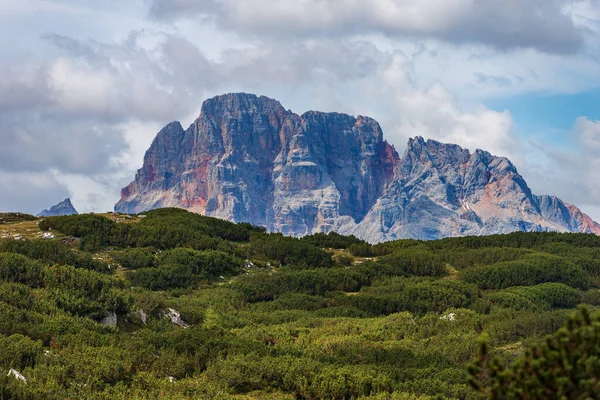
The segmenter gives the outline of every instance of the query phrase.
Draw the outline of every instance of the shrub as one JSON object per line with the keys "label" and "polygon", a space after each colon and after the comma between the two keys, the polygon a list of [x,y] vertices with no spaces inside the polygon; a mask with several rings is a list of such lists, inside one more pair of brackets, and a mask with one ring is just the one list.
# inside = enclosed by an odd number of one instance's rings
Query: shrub
{"label": "shrub", "polygon": [[583,289],[589,286],[590,280],[587,274],[579,267],[560,257],[543,254],[536,254],[519,260],[499,263],[488,266],[472,267],[461,272],[461,277],[467,282],[474,283],[483,289],[501,289],[516,286],[528,286],[546,282],[556,282]]}
{"label": "shrub", "polygon": [[130,272],[126,275],[133,285],[147,288],[154,291],[181,288],[189,288],[194,287],[198,284],[200,280],[199,276],[194,274],[190,268],[184,265],[172,264],[174,265],[167,264],[157,268],[145,268]]}
{"label": "shrub", "polygon": [[285,237],[280,234],[271,234],[269,235],[262,235],[253,239],[248,249],[248,253],[249,258],[257,257],[278,262],[281,265],[291,265],[298,269],[326,268],[334,266],[334,262],[331,254],[326,252],[321,249],[301,240],[289,237]]}
{"label": "shrub", "polygon": [[540,309],[563,308],[571,308],[577,305],[580,299],[578,291],[566,285],[558,283],[546,283],[529,287],[515,287],[488,294],[488,298],[495,304],[505,307],[517,309],[529,309],[533,310]]}
{"label": "shrub", "polygon": [[241,261],[240,259],[220,251],[199,251],[183,248],[177,248],[162,253],[160,257],[160,265],[180,265],[190,269],[191,273],[198,276],[203,279],[214,277],[224,274],[230,274],[236,272],[241,266]]}
{"label": "shrub", "polygon": [[305,242],[317,247],[322,248],[347,249],[350,246],[360,244],[364,244],[367,243],[359,239],[354,236],[344,236],[332,231],[327,234],[323,233],[317,233],[312,235],[308,235],[301,238],[301,241]]}
{"label": "shrub", "polygon": [[7,253],[0,253],[0,279],[9,282],[20,283],[32,287],[39,287],[43,285],[45,273],[43,264],[39,262],[19,254]]}
{"label": "shrub", "polygon": [[56,303],[58,307],[74,315],[85,316],[97,319],[104,318],[109,312],[128,313],[131,299],[125,297],[113,284],[111,279],[96,272],[64,266],[58,266],[51,269],[46,277],[46,285],[50,290],[50,298]]}
{"label": "shrub", "polygon": [[488,338],[484,335],[480,342],[479,358],[469,369],[471,376],[470,383],[478,391],[493,398],[521,399],[525,395],[531,398],[594,398],[600,391],[600,382],[597,378],[600,370],[600,315],[596,314],[591,316],[585,308],[581,309],[569,319],[567,325],[538,345],[528,348],[523,356],[508,367],[503,366],[499,360],[488,356]]}
{"label": "shrub", "polygon": [[445,271],[445,267],[444,263],[440,261],[439,257],[430,250],[424,247],[410,247],[405,249],[397,250],[390,254],[382,257],[378,263],[394,266],[396,270],[402,270],[406,275],[425,276],[441,276]]}
{"label": "shrub", "polygon": [[580,293],[580,299],[581,303],[588,304],[594,306],[600,306],[600,290],[596,289],[591,289],[593,290],[585,291]]}
{"label": "shrub", "polygon": [[133,248],[113,253],[113,258],[125,268],[132,269],[149,268],[154,266],[157,262],[155,253],[156,251],[150,248]]}
{"label": "shrub", "polygon": [[371,249],[371,245],[365,242],[361,243],[353,244],[348,247],[348,251],[354,256],[361,257],[370,257],[374,256],[374,254]]}
{"label": "shrub", "polygon": [[385,315],[403,311],[408,311],[418,314],[424,314],[428,312],[442,312],[450,308],[465,308],[477,299],[477,291],[474,286],[457,281],[436,280],[419,278],[393,278],[377,282],[370,287],[362,288],[360,295],[337,298],[340,304],[351,306],[370,313],[372,315]]}
{"label": "shrub", "polygon": [[339,291],[356,291],[369,282],[361,273],[352,269],[339,268],[325,269],[320,269],[296,271],[291,270],[283,271],[270,275],[263,273],[256,273],[251,276],[240,276],[232,287],[244,294],[246,300],[250,302],[272,300],[277,296],[287,293],[299,293],[323,296],[326,292]]}
{"label": "shrub", "polygon": [[89,269],[100,272],[109,272],[108,265],[102,261],[94,260],[90,254],[86,253],[72,251],[69,247],[56,240],[39,240],[27,241],[5,240],[0,242],[0,252],[7,252],[21,254],[30,258],[41,261],[47,264],[55,264],[70,265],[79,268]]}
{"label": "shrub", "polygon": [[3,351],[0,351],[0,366],[7,368],[16,368],[20,370],[24,368],[34,366],[37,356],[41,353],[42,347],[42,341],[34,341],[27,337],[20,334],[15,334],[7,337],[0,334],[0,347]]}

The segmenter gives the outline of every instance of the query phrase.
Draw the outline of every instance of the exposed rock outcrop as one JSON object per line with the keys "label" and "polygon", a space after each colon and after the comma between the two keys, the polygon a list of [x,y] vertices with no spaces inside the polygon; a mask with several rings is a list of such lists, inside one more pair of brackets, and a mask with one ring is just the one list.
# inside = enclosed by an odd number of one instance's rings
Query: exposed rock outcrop
{"label": "exposed rock outcrop", "polygon": [[115,207],[117,212],[136,213],[159,207],[179,207],[210,216],[265,226],[269,230],[295,236],[334,230],[344,234],[353,234],[372,242],[406,238],[433,239],[442,237],[545,230],[600,233],[600,226],[579,210],[555,197],[534,195],[510,160],[479,150],[473,153],[456,145],[441,143],[419,137],[410,140],[402,157],[385,141],[379,124],[369,117],[311,111],[301,115],[294,114],[272,99],[245,94],[230,94],[206,100],[198,119],[186,130],[176,121],[160,131],[146,154],[143,166],[132,183],[122,190],[122,197]]}
{"label": "exposed rock outcrop", "polygon": [[138,315],[142,323],[145,325],[147,324],[148,315],[143,311],[145,310],[139,309],[138,311]]}
{"label": "exposed rock outcrop", "polygon": [[169,319],[173,325],[178,326],[182,328],[188,328],[189,326],[181,317],[180,313],[177,311],[171,308],[165,308],[165,309],[161,311],[160,315],[164,318]]}
{"label": "exposed rock outcrop", "polygon": [[104,326],[115,327],[117,327],[118,319],[117,315],[115,311],[111,311],[109,314],[100,321],[100,324]]}
{"label": "exposed rock outcrop", "polygon": [[65,216],[78,214],[78,213],[73,206],[70,199],[68,198],[53,206],[49,209],[44,210],[36,216],[40,217]]}
{"label": "exposed rock outcrop", "polygon": [[25,383],[27,383],[27,380],[25,376],[18,371],[14,369],[10,369],[7,375],[8,377],[12,376],[16,379],[21,381]]}

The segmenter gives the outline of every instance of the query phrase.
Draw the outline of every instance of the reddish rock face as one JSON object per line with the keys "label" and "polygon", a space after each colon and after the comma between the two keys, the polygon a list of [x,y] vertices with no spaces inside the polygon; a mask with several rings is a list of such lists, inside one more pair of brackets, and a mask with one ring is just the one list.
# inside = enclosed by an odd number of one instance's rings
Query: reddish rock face
{"label": "reddish rock face", "polygon": [[240,222],[244,221],[293,234],[303,234],[315,231],[330,231],[340,216],[348,215],[358,221],[364,217],[393,178],[394,168],[400,157],[385,140],[378,123],[370,118],[354,118],[344,114],[311,112],[300,116],[286,110],[276,100],[244,94],[230,94],[209,99],[203,104],[200,117],[185,132],[178,122],[171,123],[159,133],[146,154],[143,167],[138,172],[134,181],[122,191],[121,199],[114,209],[123,212],[135,213],[158,207],[183,207],[199,213]]}
{"label": "reddish rock face", "polygon": [[456,145],[443,143],[418,137],[409,140],[408,147],[398,165],[393,183],[380,198],[376,204],[358,225],[342,232],[351,232],[372,242],[405,238],[434,239],[451,236],[482,235],[506,233],[517,231],[547,231],[600,233],[600,226],[575,207],[571,206],[552,196],[535,196],[513,164],[506,158],[493,156],[487,152],[478,150],[473,153]]}
{"label": "reddish rock face", "polygon": [[208,100],[203,105],[199,118],[185,131],[178,122],[171,123],[160,131],[146,154],[143,165],[130,185],[123,189],[121,199],[115,207],[116,211],[134,213],[161,207],[181,207],[206,215],[265,226],[270,230],[296,236],[334,230],[346,234],[354,234],[372,242],[411,237],[423,239],[432,239],[449,236],[549,230],[600,233],[600,226],[576,208],[550,196],[534,196],[511,162],[480,150],[472,153],[461,147],[418,138],[411,139],[402,158],[384,139],[379,124],[371,118],[310,111],[300,116],[284,109],[278,101],[246,94],[229,94]]}

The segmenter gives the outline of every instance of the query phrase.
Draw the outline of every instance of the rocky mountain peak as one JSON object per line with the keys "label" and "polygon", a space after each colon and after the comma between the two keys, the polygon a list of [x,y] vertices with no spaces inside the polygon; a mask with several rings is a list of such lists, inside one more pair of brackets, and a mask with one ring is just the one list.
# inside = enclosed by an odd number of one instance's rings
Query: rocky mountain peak
{"label": "rocky mountain peak", "polygon": [[600,233],[600,226],[576,208],[550,196],[535,196],[510,160],[479,149],[472,152],[457,145],[443,143],[418,136],[409,140],[402,157],[384,140],[381,126],[370,117],[312,111],[299,115],[285,109],[278,101],[262,96],[240,93],[231,93],[204,101],[199,118],[186,130],[176,121],[161,130],[145,156],[144,163],[131,184],[123,189],[121,199],[114,208],[118,211],[134,213],[160,207],[180,207],[214,217],[266,226],[270,230],[296,236],[334,230],[346,234],[354,234],[372,242],[404,238],[432,239],[451,236],[546,230]]}
{"label": "rocky mountain peak", "polygon": [[69,215],[74,215],[78,213],[73,206],[70,199],[68,198],[48,209],[44,210],[37,215],[39,217],[64,216]]}
{"label": "rocky mountain peak", "polygon": [[204,101],[201,108],[201,114],[230,113],[264,113],[268,110],[275,112],[287,112],[279,101],[263,96],[258,96],[253,94],[243,93],[229,93],[211,98]]}

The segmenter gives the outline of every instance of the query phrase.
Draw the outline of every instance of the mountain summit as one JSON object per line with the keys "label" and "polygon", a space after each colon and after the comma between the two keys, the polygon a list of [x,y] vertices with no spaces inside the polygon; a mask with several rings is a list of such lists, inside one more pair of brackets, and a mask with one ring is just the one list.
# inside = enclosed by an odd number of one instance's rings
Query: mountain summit
{"label": "mountain summit", "polygon": [[122,190],[121,200],[114,206],[117,212],[136,213],[162,207],[179,207],[213,217],[265,226],[270,230],[296,236],[333,230],[345,234],[352,234],[372,242],[404,238],[435,239],[449,236],[480,235],[518,231],[547,231],[600,233],[600,226],[577,208],[555,197],[534,195],[510,161],[481,150],[472,153],[459,146],[416,137],[410,140],[402,157],[385,141],[379,123],[368,117],[310,111],[302,115],[294,114],[275,100],[248,94],[226,94],[205,101],[198,119],[185,131],[179,122],[172,122],[159,132],[145,156],[144,163],[131,184]]}
{"label": "mountain summit", "polygon": [[53,206],[49,209],[44,210],[37,215],[38,217],[42,217],[61,216],[78,214],[78,213],[73,206],[70,199],[68,198]]}

